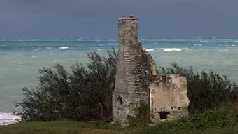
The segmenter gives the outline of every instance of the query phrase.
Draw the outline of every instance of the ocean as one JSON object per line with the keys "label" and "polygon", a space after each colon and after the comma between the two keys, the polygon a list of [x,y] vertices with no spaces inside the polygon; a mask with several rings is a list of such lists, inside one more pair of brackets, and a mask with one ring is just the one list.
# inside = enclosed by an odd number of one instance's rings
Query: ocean
{"label": "ocean", "polygon": [[[20,40],[22,41],[0,41],[0,112],[10,112],[14,111],[14,105],[22,99],[22,87],[34,87],[37,83],[38,75],[38,70],[43,67],[51,67],[58,63],[63,65],[67,68],[76,63],[87,63],[87,53],[95,51],[101,54],[105,54],[109,50],[113,48],[117,48],[117,42],[113,40],[103,40],[83,41],[79,40],[71,41],[63,40],[65,41],[46,41],[34,40],[26,41]],[[211,40],[191,39],[144,39],[142,41],[143,45],[152,55],[156,62],[160,66],[168,66],[172,63],[178,63],[180,66],[187,67],[193,66],[194,70],[212,70],[223,73],[236,82],[238,82],[238,40],[230,39],[209,39]]]}

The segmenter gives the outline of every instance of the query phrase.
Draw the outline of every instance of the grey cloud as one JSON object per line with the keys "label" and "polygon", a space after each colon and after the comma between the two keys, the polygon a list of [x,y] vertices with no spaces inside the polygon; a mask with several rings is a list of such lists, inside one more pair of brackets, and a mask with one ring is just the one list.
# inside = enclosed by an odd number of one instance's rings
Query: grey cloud
{"label": "grey cloud", "polygon": [[0,28],[1,30],[0,37],[20,37],[32,38],[36,36],[46,36],[50,37],[59,36],[74,36],[81,35],[90,37],[103,36],[111,36],[115,34],[115,24],[116,18],[122,15],[134,14],[141,18],[142,31],[144,35],[152,36],[169,35],[217,35],[226,36],[227,34],[236,36],[238,32],[237,26],[236,25],[238,21],[238,14],[237,10],[238,0],[0,0]]}

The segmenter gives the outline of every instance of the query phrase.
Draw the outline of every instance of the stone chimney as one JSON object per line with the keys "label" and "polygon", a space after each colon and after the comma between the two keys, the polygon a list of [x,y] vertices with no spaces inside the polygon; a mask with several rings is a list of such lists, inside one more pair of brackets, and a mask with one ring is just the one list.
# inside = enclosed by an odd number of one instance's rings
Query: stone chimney
{"label": "stone chimney", "polygon": [[132,16],[125,16],[120,18],[119,17],[118,24],[118,39],[120,47],[131,47],[135,46],[134,47],[139,45],[138,42],[138,19],[136,17]]}
{"label": "stone chimney", "polygon": [[142,103],[148,104],[149,99],[148,94],[148,88],[146,87],[146,83],[144,79],[145,77],[144,58],[145,54],[140,42],[138,40],[138,19],[133,16],[127,16],[119,18],[118,23],[118,32],[119,54],[118,59],[116,76],[115,89],[113,95],[113,120],[122,124],[122,125],[126,125],[128,122],[128,117],[135,117],[135,109]]}
{"label": "stone chimney", "polygon": [[158,75],[156,66],[155,62],[150,54],[143,49],[141,44],[138,39],[138,19],[133,16],[127,16],[119,18],[118,23],[118,38],[119,48],[117,68],[115,84],[115,89],[113,93],[113,121],[121,124],[122,125],[128,125],[128,117],[136,117],[138,107],[140,107],[142,103],[149,106],[150,113],[148,118],[154,122],[161,121],[165,119],[174,119],[182,117],[187,116],[187,108],[189,104],[189,100],[187,96],[187,82],[186,78],[178,74],[174,74]]}

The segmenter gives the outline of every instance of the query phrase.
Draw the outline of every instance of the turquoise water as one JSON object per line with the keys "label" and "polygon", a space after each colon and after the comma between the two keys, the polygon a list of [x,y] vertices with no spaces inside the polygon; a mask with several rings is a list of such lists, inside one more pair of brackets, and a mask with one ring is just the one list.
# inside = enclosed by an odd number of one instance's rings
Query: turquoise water
{"label": "turquoise water", "polygon": [[[52,66],[57,63],[63,64],[67,67],[77,62],[87,63],[87,53],[93,51],[104,53],[112,48],[118,47],[116,41],[97,41],[0,41],[0,112],[9,112],[14,110],[14,103],[21,101],[21,89],[26,86],[29,87],[33,86],[37,83],[38,69],[47,66]],[[231,40],[227,39],[219,40],[186,40],[178,39],[170,40],[143,40],[143,46],[152,54],[158,65],[165,66],[169,65],[171,63],[176,62],[185,67],[193,66],[197,70],[210,70],[212,69],[227,75],[233,80],[238,82],[238,40]]]}

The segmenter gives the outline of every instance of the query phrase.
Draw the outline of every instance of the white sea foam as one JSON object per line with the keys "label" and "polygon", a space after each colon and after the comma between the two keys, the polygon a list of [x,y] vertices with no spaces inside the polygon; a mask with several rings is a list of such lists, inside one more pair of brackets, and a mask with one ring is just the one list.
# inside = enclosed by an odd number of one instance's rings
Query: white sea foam
{"label": "white sea foam", "polygon": [[154,49],[145,49],[145,51],[149,52],[154,51]]}
{"label": "white sea foam", "polygon": [[207,40],[200,40],[200,42],[206,43],[210,41]]}
{"label": "white sea foam", "polygon": [[193,46],[203,46],[203,44],[193,44]]}
{"label": "white sea foam", "polygon": [[178,48],[163,48],[163,51],[166,52],[174,52],[172,51],[179,52],[183,50],[179,48]]}
{"label": "white sea foam", "polygon": [[60,50],[64,50],[69,49],[69,47],[59,47]]}
{"label": "white sea foam", "polygon": [[21,121],[22,120],[20,116],[15,115],[12,113],[4,113],[0,112],[0,125],[6,125],[15,124]]}

